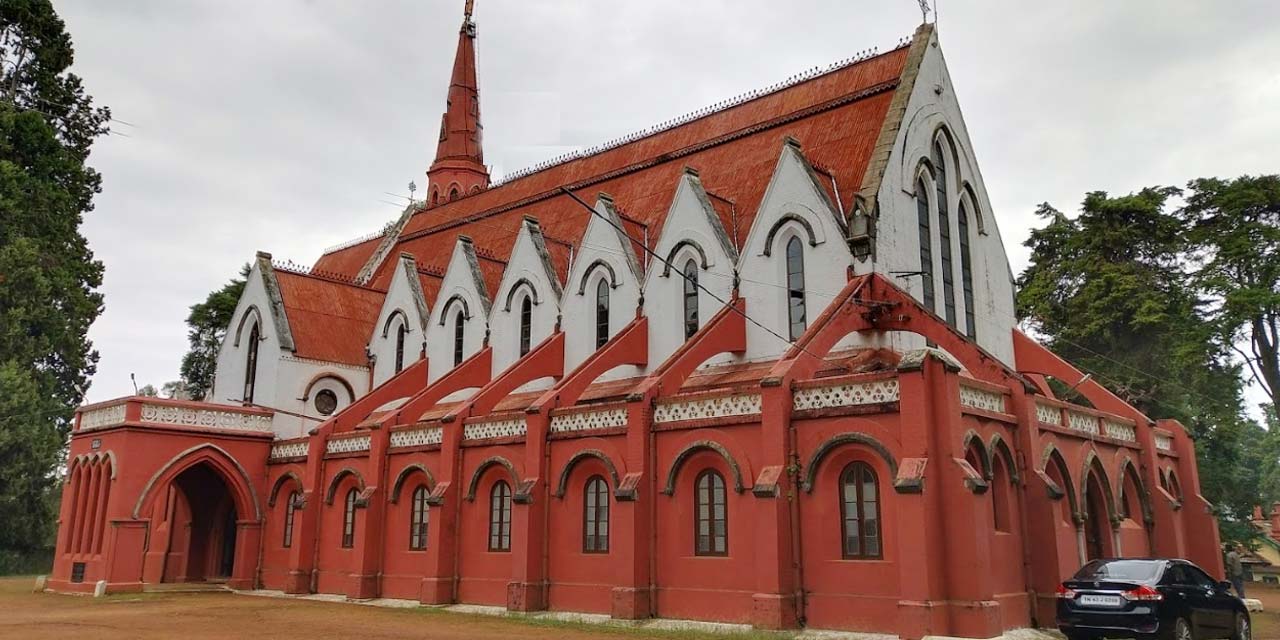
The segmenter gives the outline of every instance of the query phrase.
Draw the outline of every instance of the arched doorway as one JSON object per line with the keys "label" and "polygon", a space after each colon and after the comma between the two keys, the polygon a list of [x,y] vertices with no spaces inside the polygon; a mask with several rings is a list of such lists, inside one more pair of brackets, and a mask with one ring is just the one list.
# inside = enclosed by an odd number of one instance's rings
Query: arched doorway
{"label": "arched doorway", "polygon": [[238,514],[233,495],[219,473],[206,463],[202,462],[189,467],[174,478],[165,496],[166,501],[160,511],[162,522],[154,522],[158,532],[167,531],[168,537],[154,542],[166,545],[162,582],[214,582],[225,581],[233,575],[237,542]]}
{"label": "arched doorway", "polygon": [[1108,497],[1109,493],[1100,479],[1100,472],[1091,468],[1087,474],[1085,497],[1086,520],[1085,525],[1085,537],[1086,561],[1113,556],[1113,541],[1111,535],[1111,522]]}

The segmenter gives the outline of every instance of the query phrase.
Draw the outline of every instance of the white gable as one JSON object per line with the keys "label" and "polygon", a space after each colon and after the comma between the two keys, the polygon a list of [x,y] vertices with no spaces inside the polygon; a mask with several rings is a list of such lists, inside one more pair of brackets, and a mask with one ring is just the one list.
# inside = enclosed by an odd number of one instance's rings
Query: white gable
{"label": "white gable", "polygon": [[[640,294],[640,267],[629,239],[621,229],[621,221],[610,199],[602,195],[594,207],[599,215],[591,216],[574,259],[562,298],[563,327],[566,334],[565,371],[572,370],[595,351],[597,335],[597,300],[598,288],[602,281],[608,293],[608,335],[612,337],[635,318]],[[636,374],[634,368],[628,367],[626,371],[615,371],[612,376]]]}
{"label": "white gable", "polygon": [[[388,290],[368,344],[368,351],[374,359],[373,385],[377,386],[394,376],[397,371],[397,355],[400,351],[401,368],[405,368],[419,359],[425,342],[425,332],[429,319],[428,307],[423,294],[415,261],[411,255],[401,254],[389,284]],[[398,345],[401,326],[404,330],[403,348]]]}
{"label": "white gable", "polygon": [[653,251],[675,268],[656,260],[651,261],[644,281],[644,300],[645,314],[649,319],[649,369],[655,368],[685,342],[685,329],[682,304],[685,281],[680,272],[691,258],[698,267],[698,283],[718,296],[720,301],[704,290],[698,291],[698,320],[704,325],[731,297],[737,252],[725,231],[696,173],[687,169],[681,180]]}
{"label": "white gable", "polygon": [[838,215],[818,181],[818,177],[802,154],[798,144],[789,139],[783,146],[780,157],[747,237],[739,263],[740,293],[745,300],[748,315],[769,329],[748,322],[746,359],[753,360],[776,357],[789,348],[791,341],[788,303],[786,246],[794,237],[802,248],[805,291],[804,296],[806,326],[822,313],[847,282],[847,269],[852,260]]}
{"label": "white gable", "polygon": [[531,327],[529,347],[533,348],[553,333],[560,317],[561,286],[550,262],[539,225],[532,219],[526,218],[521,226],[501,281],[494,297],[490,321],[491,330],[490,341],[494,350],[493,375],[501,373],[520,357],[520,338],[521,306],[526,297],[531,300]]}
{"label": "white gable", "polygon": [[429,358],[428,373],[429,381],[434,381],[453,368],[456,324],[461,318],[463,326],[463,358],[469,357],[483,347],[489,319],[490,301],[471,240],[461,235],[455,245],[446,273],[430,313],[426,334],[427,353]]}

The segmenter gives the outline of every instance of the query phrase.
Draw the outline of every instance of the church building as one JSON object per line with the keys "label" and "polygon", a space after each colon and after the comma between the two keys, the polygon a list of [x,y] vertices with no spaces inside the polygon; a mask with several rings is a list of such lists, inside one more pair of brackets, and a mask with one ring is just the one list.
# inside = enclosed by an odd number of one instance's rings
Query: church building
{"label": "church building", "polygon": [[[498,606],[513,611],[589,612],[624,619],[667,618],[883,633],[911,640],[932,636],[991,638],[1020,627],[1052,626],[1058,583],[1092,557],[1182,556],[1221,576],[1217,523],[1200,491],[1193,443],[1180,423],[1149,418],[1017,329],[1011,268],[935,29],[927,23],[893,50],[851,58],[617,140],[493,181],[484,162],[475,26],[469,4],[460,31],[434,160],[427,171],[425,196],[377,234],[329,250],[308,270],[258,254],[219,354],[214,389],[204,402],[132,396],[80,407],[72,433],[51,590],[115,593],[175,582],[223,582],[231,588]],[[1088,401],[1074,405],[1053,393],[1068,386]]]}

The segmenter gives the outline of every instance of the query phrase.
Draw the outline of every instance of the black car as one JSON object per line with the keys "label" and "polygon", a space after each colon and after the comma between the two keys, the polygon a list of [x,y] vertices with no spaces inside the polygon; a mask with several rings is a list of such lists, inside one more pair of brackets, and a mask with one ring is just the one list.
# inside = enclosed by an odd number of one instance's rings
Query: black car
{"label": "black car", "polygon": [[1236,640],[1251,640],[1251,619],[1243,601],[1232,593],[1230,583],[1216,581],[1196,565],[1185,560],[1155,559],[1101,559],[1089,562],[1071,578],[1060,585],[1057,592],[1057,624],[1069,640],[1093,640],[1103,638],[1127,638],[1173,640],[1229,639]]}

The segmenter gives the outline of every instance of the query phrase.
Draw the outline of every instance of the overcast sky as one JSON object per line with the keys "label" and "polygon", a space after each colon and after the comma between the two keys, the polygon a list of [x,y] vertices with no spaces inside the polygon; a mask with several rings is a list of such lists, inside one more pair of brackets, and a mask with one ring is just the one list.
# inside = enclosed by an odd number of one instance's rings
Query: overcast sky
{"label": "overcast sky", "polygon": [[[89,333],[102,357],[88,397],[96,401],[131,393],[130,372],[143,384],[174,380],[186,345],[187,308],[227,281],[258,249],[308,265],[327,247],[376,230],[400,212],[389,192],[404,194],[410,179],[421,185],[434,151],[464,0],[112,0],[53,0],[76,45],[76,72],[99,103],[112,107],[118,133],[96,142],[90,163],[104,175],[104,188],[82,229],[105,266],[105,311]],[[1087,190],[1126,193],[1148,185],[1180,185],[1196,177],[1280,172],[1280,3],[1270,1],[1058,2],[943,0],[938,19],[942,46],[1016,275],[1027,263],[1026,239],[1040,201],[1073,212]],[[486,157],[496,177],[572,149],[596,144],[874,47],[885,52],[921,21],[916,0],[477,0],[478,58]]]}

